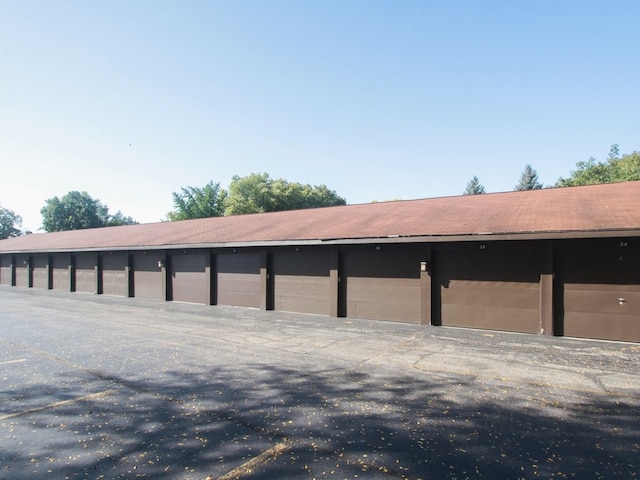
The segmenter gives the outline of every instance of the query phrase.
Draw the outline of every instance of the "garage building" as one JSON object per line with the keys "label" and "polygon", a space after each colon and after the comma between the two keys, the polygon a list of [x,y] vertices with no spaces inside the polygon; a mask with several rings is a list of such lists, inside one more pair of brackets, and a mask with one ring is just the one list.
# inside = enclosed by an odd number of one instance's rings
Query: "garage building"
{"label": "garage building", "polygon": [[270,213],[29,235],[0,241],[0,285],[215,305],[224,305],[401,322],[640,342],[640,181],[615,184],[377,203]]}

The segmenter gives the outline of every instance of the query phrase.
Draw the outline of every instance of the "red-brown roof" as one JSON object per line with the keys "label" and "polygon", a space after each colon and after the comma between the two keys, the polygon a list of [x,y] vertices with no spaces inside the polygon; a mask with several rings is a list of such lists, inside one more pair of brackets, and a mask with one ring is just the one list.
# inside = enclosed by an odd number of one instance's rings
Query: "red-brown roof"
{"label": "red-brown roof", "polygon": [[214,246],[348,240],[358,241],[385,238],[422,237],[442,240],[447,237],[478,236],[515,237],[534,234],[541,239],[559,233],[575,234],[595,232],[640,232],[640,181],[624,183],[527,191],[388,202],[215,218],[28,235],[0,241],[0,252],[50,251],[129,248],[133,249],[183,245]]}

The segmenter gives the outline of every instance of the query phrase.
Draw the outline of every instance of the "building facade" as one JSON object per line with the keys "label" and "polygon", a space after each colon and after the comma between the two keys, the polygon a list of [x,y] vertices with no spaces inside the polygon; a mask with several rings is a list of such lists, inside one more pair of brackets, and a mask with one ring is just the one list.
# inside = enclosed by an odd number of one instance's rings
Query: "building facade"
{"label": "building facade", "polygon": [[335,316],[552,335],[640,342],[640,181],[617,184],[339,207],[33,235],[0,241],[0,285],[214,305],[224,305]]}

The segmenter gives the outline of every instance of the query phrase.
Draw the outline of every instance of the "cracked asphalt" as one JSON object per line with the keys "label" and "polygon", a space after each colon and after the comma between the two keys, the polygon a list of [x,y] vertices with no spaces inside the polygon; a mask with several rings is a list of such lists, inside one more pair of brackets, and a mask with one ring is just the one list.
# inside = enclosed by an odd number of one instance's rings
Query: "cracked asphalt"
{"label": "cracked asphalt", "polygon": [[165,479],[392,478],[422,479],[639,478],[640,461],[640,344],[607,342],[423,326],[225,307],[181,304],[0,286],[0,479],[91,479],[142,478]]}

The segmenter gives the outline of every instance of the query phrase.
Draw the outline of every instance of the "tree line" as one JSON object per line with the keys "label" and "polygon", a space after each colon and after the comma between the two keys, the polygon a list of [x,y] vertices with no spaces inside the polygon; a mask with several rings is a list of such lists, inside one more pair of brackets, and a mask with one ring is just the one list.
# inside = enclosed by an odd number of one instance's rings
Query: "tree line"
{"label": "tree line", "polygon": [[[554,188],[611,183],[640,180],[640,152],[634,151],[629,154],[620,154],[618,144],[612,144],[606,161],[598,161],[592,156],[586,161],[577,162],[575,170],[571,171],[568,178],[559,178],[554,185],[547,188]],[[539,181],[537,173],[531,165],[527,164],[522,172],[520,180],[513,190],[517,191],[541,189],[544,185]],[[464,195],[482,194],[486,192],[478,177],[474,175],[463,192]]]}
{"label": "tree line", "polygon": [[[166,220],[171,221],[323,207],[347,204],[346,200],[324,185],[313,185],[290,182],[284,179],[273,179],[266,173],[253,173],[245,177],[233,176],[227,189],[222,188],[219,182],[210,181],[202,187],[186,186],[173,193],[173,210],[167,213]],[[90,196],[87,192],[71,191],[61,197],[56,196],[46,200],[40,212],[42,216],[42,229],[47,232],[136,224],[137,221],[119,211],[112,215],[106,205]],[[640,152],[635,151],[629,154],[620,154],[618,144],[613,144],[606,160],[598,161],[592,157],[585,161],[578,162],[567,178],[560,177],[551,188],[640,180]],[[11,210],[4,208],[0,203],[0,240],[30,233],[21,230],[22,218]],[[539,180],[537,171],[527,163],[514,190],[519,191],[545,188]],[[475,174],[464,189],[463,195],[485,194],[486,190]]]}

